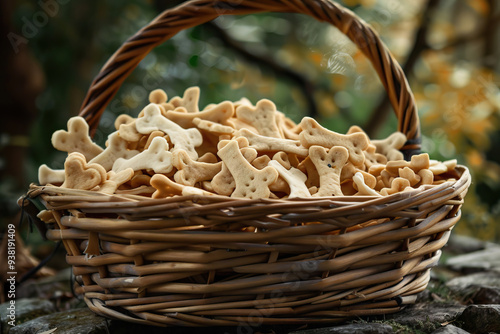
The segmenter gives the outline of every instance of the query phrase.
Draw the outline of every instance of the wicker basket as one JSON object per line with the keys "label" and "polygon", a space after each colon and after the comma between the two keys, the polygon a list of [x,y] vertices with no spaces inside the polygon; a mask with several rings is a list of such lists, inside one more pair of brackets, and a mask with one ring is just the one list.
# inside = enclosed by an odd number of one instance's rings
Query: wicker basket
{"label": "wicker basket", "polygon": [[[423,190],[399,193],[385,197],[352,196],[304,199],[274,200],[270,199],[252,200],[213,196],[186,196],[155,200],[131,195],[106,195],[94,192],[33,185],[29,193],[30,201],[23,201],[26,208],[38,201],[54,213],[57,222],[48,226],[47,237],[52,240],[62,240],[67,252],[67,262],[72,266],[78,285],[77,292],[83,294],[87,304],[96,314],[132,322],[160,326],[229,326],[264,324],[332,323],[357,316],[376,315],[395,312],[414,302],[418,293],[426,288],[430,275],[430,268],[436,265],[453,227],[460,218],[460,208],[470,183],[470,176],[466,167],[458,166],[459,179]],[[227,14],[243,14],[269,11],[303,13],[332,24],[350,38],[371,61],[388,93],[398,118],[399,128],[409,139],[404,151],[406,159],[419,150],[419,124],[414,99],[403,72],[374,31],[348,10],[327,0],[194,0],[163,13],[122,45],[106,64],[91,86],[80,113],[95,131],[103,111],[127,76],[150,50],[182,30]],[[256,226],[258,233],[241,232],[244,226]]]}

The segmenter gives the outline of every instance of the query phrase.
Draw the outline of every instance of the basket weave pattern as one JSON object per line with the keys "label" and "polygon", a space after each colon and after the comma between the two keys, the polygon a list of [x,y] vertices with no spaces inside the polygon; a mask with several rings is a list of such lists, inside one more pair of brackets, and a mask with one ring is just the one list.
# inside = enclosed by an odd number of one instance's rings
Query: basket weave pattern
{"label": "basket weave pattern", "polygon": [[[133,322],[161,326],[234,326],[258,317],[258,323],[271,324],[316,323],[341,321],[354,316],[382,314],[394,312],[415,301],[417,293],[425,289],[429,280],[430,268],[436,265],[453,227],[460,218],[460,208],[470,183],[470,175],[466,167],[458,167],[459,179],[436,186],[382,197],[354,196],[281,200],[267,199],[253,200],[214,196],[180,196],[164,199],[153,199],[132,195],[114,195],[48,186],[32,186],[29,196],[40,200],[48,210],[52,210],[56,221],[46,233],[50,240],[62,240],[67,252],[67,262],[72,266],[78,285],[77,292],[83,294],[87,305],[97,314]],[[350,38],[371,61],[388,93],[398,119],[399,129],[409,140],[404,150],[408,157],[419,148],[420,129],[414,99],[403,72],[375,33],[351,12],[327,0],[221,1],[195,0],[165,12],[123,44],[103,68],[90,89],[80,112],[94,131],[104,109],[127,76],[150,50],[179,31],[208,21],[220,15],[270,11],[303,13],[334,25]],[[254,232],[244,231],[250,226]]]}

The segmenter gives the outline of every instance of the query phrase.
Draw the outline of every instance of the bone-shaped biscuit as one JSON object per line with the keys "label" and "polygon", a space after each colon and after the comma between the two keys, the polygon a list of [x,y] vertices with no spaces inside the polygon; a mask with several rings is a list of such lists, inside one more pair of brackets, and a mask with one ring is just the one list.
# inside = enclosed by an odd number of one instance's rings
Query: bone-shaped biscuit
{"label": "bone-shaped biscuit", "polygon": [[61,151],[70,153],[74,152],[78,152],[84,155],[86,160],[89,161],[103,151],[103,149],[92,141],[89,135],[89,127],[84,118],[77,116],[69,119],[67,125],[69,131],[59,130],[53,133],[51,140],[53,147]]}
{"label": "bone-shaped biscuit", "polygon": [[230,126],[236,130],[247,129],[252,132],[258,134],[258,130],[252,126],[235,117],[233,117],[227,120],[228,127],[229,126]]}
{"label": "bone-shaped biscuit", "polygon": [[312,162],[310,157],[309,156],[300,162],[300,163],[297,168],[303,172],[306,173],[307,177],[306,186],[309,188],[315,187],[318,188],[320,184],[320,178],[317,170],[313,162]]}
{"label": "bone-shaped biscuit", "polygon": [[450,160],[442,162],[435,160],[430,160],[430,164],[428,168],[434,175],[439,175],[451,171],[455,169],[457,162],[456,158],[452,160]]}
{"label": "bone-shaped biscuit", "polygon": [[76,152],[68,154],[64,165],[65,169],[65,180],[61,187],[66,188],[89,190],[102,184],[107,178],[106,170],[101,165],[93,163],[88,165],[83,154]]}
{"label": "bone-shaped biscuit", "polygon": [[100,187],[98,191],[103,193],[110,194],[114,194],[119,186],[127,182],[133,178],[134,174],[134,171],[131,167],[116,173],[110,170],[107,175],[107,179]]}
{"label": "bone-shaped biscuit", "polygon": [[[388,159],[385,155],[376,152],[376,148],[373,144],[369,144],[367,148],[363,153],[365,157],[365,161],[364,163],[367,169],[374,165],[382,164],[386,164]],[[395,156],[394,153],[393,156]]]}
{"label": "bone-shaped biscuit", "polygon": [[421,181],[421,177],[408,167],[403,167],[405,168],[399,169],[399,176],[403,178],[407,179],[412,187]]}
{"label": "bone-shaped biscuit", "polygon": [[341,171],[349,156],[348,150],[345,147],[339,146],[332,147],[328,152],[324,147],[318,146],[311,146],[309,149],[310,152],[309,156],[314,164],[318,172],[320,180],[320,186],[317,193],[313,195],[314,197],[331,196],[343,196],[340,184],[340,177]]}
{"label": "bone-shaped biscuit", "polygon": [[269,166],[261,170],[256,169],[245,159],[240,150],[236,141],[232,140],[224,147],[218,151],[218,155],[226,165],[233,176],[236,184],[235,189],[230,197],[262,198],[269,198],[270,194],[269,185],[275,182],[278,177],[278,173],[274,168]]}
{"label": "bone-shaped biscuit", "polygon": [[174,180],[178,183],[189,186],[194,186],[197,182],[211,180],[215,175],[221,171],[222,166],[222,162],[215,163],[215,164],[193,161],[185,151],[179,150],[174,154],[173,159],[173,164],[178,170],[174,176]]}
{"label": "bone-shaped biscuit", "polygon": [[221,124],[226,124],[226,121],[233,116],[234,112],[234,107],[232,103],[228,101],[225,101],[218,104],[212,108],[199,112],[194,113],[192,112],[181,112],[176,109],[172,111],[167,111],[165,116],[172,121],[177,124],[184,128],[194,127],[195,125],[193,121],[196,118]]}
{"label": "bone-shaped biscuit", "polygon": [[373,189],[373,188],[368,186],[365,182],[364,175],[360,172],[356,172],[352,179],[353,179],[354,184],[355,182],[359,194],[362,195],[378,196],[380,198],[381,194]]}
{"label": "bone-shaped biscuit", "polygon": [[200,162],[211,163],[213,164],[218,162],[218,158],[213,153],[209,152],[207,152],[196,161]]}
{"label": "bone-shaped biscuit", "polygon": [[149,99],[150,103],[151,103],[159,104],[166,103],[168,99],[168,97],[164,90],[160,89],[156,89],[156,90],[151,91],[149,95]]}
{"label": "bone-shaped biscuit", "polygon": [[40,185],[53,184],[61,184],[64,182],[65,178],[65,171],[64,169],[60,170],[54,170],[50,168],[45,164],[44,164],[39,167],[38,172],[38,177],[39,183]]}
{"label": "bone-shaped biscuit", "polygon": [[268,165],[275,168],[283,179],[287,182],[290,189],[290,192],[288,198],[305,197],[312,197],[305,183],[308,177],[298,169],[293,167],[286,169],[282,164],[275,160],[271,160]]}
{"label": "bone-shaped biscuit", "polygon": [[[236,184],[234,178],[224,162],[220,172],[214,176],[211,182],[211,185],[214,191],[218,194],[228,196],[235,190]],[[244,157],[248,162],[253,163],[256,159],[257,155],[257,151],[252,148],[246,147],[241,148],[241,152]],[[225,146],[229,141],[227,143],[220,148]],[[270,158],[266,156],[268,159]]]}
{"label": "bone-shaped biscuit", "polygon": [[298,125],[293,122],[290,118],[286,117],[284,113],[277,111],[277,121],[278,127],[280,131],[281,137],[285,139],[298,140],[299,140],[299,134],[302,130],[302,128]]}
{"label": "bone-shaped biscuit", "polygon": [[195,187],[187,186],[177,183],[171,180],[163,174],[156,174],[150,179],[151,186],[157,190],[152,194],[152,198],[158,199],[163,198],[169,197],[177,195],[181,195],[185,196],[190,195],[209,196],[213,196],[214,194]]}
{"label": "bone-shaped biscuit", "polygon": [[268,137],[281,138],[281,135],[276,120],[277,111],[275,105],[271,100],[263,99],[258,101],[255,107],[247,105],[241,105],[236,110],[236,114],[237,118],[254,127],[260,135]]}
{"label": "bone-shaped biscuit", "polygon": [[142,174],[138,174],[134,175],[130,181],[130,184],[132,188],[136,188],[142,186],[150,186],[150,182],[151,176],[147,175],[140,173]]}
{"label": "bone-shaped biscuit", "polygon": [[406,135],[400,132],[395,132],[385,139],[381,140],[372,140],[372,144],[376,145],[377,152],[382,154],[386,156],[389,161],[394,160],[400,160],[404,159],[403,153],[399,151],[404,145],[407,140]]}
{"label": "bone-shaped biscuit", "polygon": [[129,159],[141,152],[134,150],[127,150],[127,142],[123,139],[121,137],[117,130],[108,136],[108,146],[98,155],[88,162],[91,163],[97,163],[104,167],[108,171],[112,168],[115,161],[119,158]]}
{"label": "bone-shaped biscuit", "polygon": [[121,125],[124,124],[124,125],[127,124],[131,123],[136,119],[126,114],[122,114],[116,117],[114,124],[115,128],[118,131]]}
{"label": "bone-shaped biscuit", "polygon": [[380,192],[383,196],[387,196],[396,193],[404,191],[407,187],[411,187],[410,183],[407,179],[399,177],[397,177],[392,180],[390,188],[383,188]]}
{"label": "bone-shaped biscuit", "polygon": [[412,156],[410,162],[403,160],[388,161],[385,169],[393,176],[398,176],[400,168],[408,167],[412,169],[416,173],[423,169],[429,169],[430,163],[429,155],[426,152],[421,154]]}
{"label": "bone-shaped biscuit", "polygon": [[[143,147],[145,148],[143,149],[148,149],[152,142],[155,137],[163,137],[167,140],[167,144],[169,140],[168,135],[164,135],[166,134],[161,131],[158,130],[156,131],[151,132],[147,138],[146,142]],[[169,146],[170,148],[170,145]]]}
{"label": "bone-shaped biscuit", "polygon": [[421,179],[420,184],[423,185],[429,185],[433,184],[434,180],[434,173],[428,169],[423,169],[418,172],[418,177],[419,175]]}
{"label": "bone-shaped biscuit", "polygon": [[192,121],[195,126],[199,129],[203,130],[217,134],[233,134],[235,130],[234,128],[211,121],[202,119],[197,117],[195,117]]}
{"label": "bone-shaped biscuit", "polygon": [[255,148],[258,151],[274,152],[283,151],[283,152],[296,154],[299,156],[303,157],[307,156],[309,152],[307,148],[303,147],[299,141],[287,139],[269,137],[256,134],[247,129],[241,129],[234,133],[235,137],[244,137],[248,139],[250,146]]}
{"label": "bone-shaped biscuit", "polygon": [[137,130],[136,125],[136,120],[135,118],[132,122],[126,123],[119,125],[118,131],[120,135],[120,137],[124,139],[129,142],[136,142],[140,140],[142,136]]}
{"label": "bone-shaped biscuit", "polygon": [[200,88],[195,86],[187,89],[185,91],[182,98],[177,96],[172,98],[169,102],[171,104],[176,108],[179,107],[184,107],[188,113],[199,113],[199,106]]}
{"label": "bone-shaped biscuit", "polygon": [[145,169],[153,169],[155,173],[168,173],[173,169],[172,160],[172,153],[168,151],[169,146],[165,138],[161,137],[155,137],[148,149],[129,159],[118,158],[113,165],[112,170],[116,173],[131,167],[135,171]]}
{"label": "bone-shaped biscuit", "polygon": [[348,135],[342,135],[327,129],[318,124],[315,120],[309,117],[304,117],[300,124],[303,130],[300,134],[299,140],[303,146],[308,148],[314,145],[318,145],[328,149],[337,146],[343,146],[348,150],[349,156],[349,160],[357,167],[362,165],[365,159],[363,152],[368,147],[369,141],[368,137],[363,133],[355,133]]}
{"label": "bone-shaped biscuit", "polygon": [[202,136],[198,129],[194,128],[184,129],[182,127],[161,115],[161,112],[158,106],[154,104],[150,104],[145,108],[143,109],[145,117],[139,118],[135,121],[138,132],[144,134],[148,134],[156,130],[162,131],[168,135],[173,145],[172,152],[179,150],[183,150],[187,152],[190,157],[195,160],[199,157],[195,149],[195,148],[201,145],[203,141]]}

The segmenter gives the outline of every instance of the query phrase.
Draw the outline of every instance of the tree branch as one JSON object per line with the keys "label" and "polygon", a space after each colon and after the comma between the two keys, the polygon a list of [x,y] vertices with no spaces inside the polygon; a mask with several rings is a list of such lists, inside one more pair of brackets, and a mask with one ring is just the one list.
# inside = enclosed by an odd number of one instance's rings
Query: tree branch
{"label": "tree branch", "polygon": [[[429,47],[426,40],[426,37],[433,14],[439,3],[439,0],[429,0],[423,13],[422,14],[422,22],[415,35],[415,42],[402,68],[406,76],[408,76],[422,52]],[[365,130],[369,136],[374,136],[385,122],[388,116],[390,109],[390,102],[387,94],[383,94],[385,95],[373,112],[364,127]]]}

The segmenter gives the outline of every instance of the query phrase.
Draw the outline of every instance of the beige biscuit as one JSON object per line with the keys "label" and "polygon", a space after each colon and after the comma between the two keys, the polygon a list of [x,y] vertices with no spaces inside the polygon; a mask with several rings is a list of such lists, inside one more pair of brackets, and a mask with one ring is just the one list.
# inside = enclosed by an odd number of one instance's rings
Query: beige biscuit
{"label": "beige biscuit", "polygon": [[319,188],[320,182],[320,178],[317,170],[313,162],[312,162],[310,157],[309,156],[300,162],[300,163],[297,168],[306,174],[308,178],[307,177],[306,185],[308,188],[315,187]]}
{"label": "beige biscuit", "polygon": [[182,98],[177,96],[173,98],[168,102],[176,108],[181,107],[185,108],[188,113],[199,113],[199,106],[200,88],[195,86],[187,89],[185,91]]}
{"label": "beige biscuit", "polygon": [[212,163],[217,163],[218,161],[218,159],[216,155],[210,152],[208,152],[201,156],[199,157],[198,162]]}
{"label": "beige biscuit", "polygon": [[226,121],[233,116],[234,112],[234,107],[232,103],[228,101],[225,101],[218,104],[210,109],[195,113],[178,111],[178,109],[171,111],[166,111],[166,117],[175,123],[184,128],[188,128],[195,127],[194,121],[195,117],[205,121],[222,124],[222,125],[227,124]]}
{"label": "beige biscuit", "polygon": [[309,117],[304,117],[299,125],[304,129],[300,134],[300,141],[303,146],[308,148],[314,145],[318,145],[323,147],[329,149],[335,146],[341,146],[347,148],[349,155],[349,159],[355,167],[362,166],[365,159],[363,151],[368,148],[369,140],[367,136],[363,133],[356,133],[348,135],[342,135],[332,131],[328,130],[320,125],[313,119]]}
{"label": "beige biscuit", "polygon": [[363,180],[366,185],[372,189],[374,189],[377,183],[377,181],[376,177],[369,173],[364,171],[359,170],[354,174],[360,174],[363,176]]}
{"label": "beige biscuit", "polygon": [[270,194],[269,185],[275,182],[278,177],[278,172],[272,167],[268,166],[261,170],[255,169],[244,157],[240,151],[237,141],[234,140],[229,142],[226,146],[219,150],[218,155],[226,165],[234,179],[236,184],[235,189],[230,197],[260,198],[269,198]]}
{"label": "beige biscuit", "polygon": [[406,135],[400,132],[395,132],[385,139],[381,140],[372,140],[372,144],[376,145],[376,151],[386,156],[389,161],[394,160],[400,160],[404,159],[404,154],[399,150],[403,147],[407,140]]}
{"label": "beige biscuit", "polygon": [[222,166],[222,162],[215,163],[215,164],[193,161],[185,151],[179,150],[174,154],[173,159],[173,164],[178,170],[174,176],[174,180],[178,183],[189,186],[193,186],[198,182],[211,180],[215,175],[221,171]]}
{"label": "beige biscuit", "polygon": [[234,133],[236,138],[241,137],[247,138],[250,146],[255,148],[258,151],[273,152],[284,151],[282,152],[297,154],[298,156],[305,157],[308,155],[308,148],[303,147],[299,141],[292,140],[279,138],[273,138],[260,135],[254,133],[246,129],[241,129]]}
{"label": "beige biscuit", "polygon": [[143,174],[135,174],[130,181],[130,184],[132,188],[137,188],[141,186],[150,186],[150,182],[151,176]]}
{"label": "beige biscuit", "polygon": [[212,121],[206,120],[200,119],[202,118],[195,117],[192,122],[199,129],[218,134],[233,134],[235,130],[235,129],[229,126],[223,125]]}
{"label": "beige biscuit", "polygon": [[429,157],[427,153],[423,153],[421,154],[412,156],[410,162],[403,160],[388,161],[385,169],[389,172],[391,176],[399,176],[399,169],[407,167],[411,168],[416,174],[422,169],[428,169],[430,165]]}
{"label": "beige biscuit", "polygon": [[298,168],[300,162],[297,155],[292,153],[288,153],[288,159],[292,167]]}
{"label": "beige biscuit", "polygon": [[379,176],[381,173],[385,168],[385,164],[373,164],[368,170],[369,173],[375,176]]}
{"label": "beige biscuit", "polygon": [[134,171],[131,167],[116,173],[110,170],[107,175],[107,179],[100,187],[98,191],[103,193],[110,194],[114,194],[119,186],[127,182],[133,178],[134,174]]}
{"label": "beige biscuit", "polygon": [[441,162],[434,160],[430,160],[430,164],[428,169],[435,175],[440,175],[448,172],[454,170],[457,164],[457,159],[452,159],[454,160],[450,160],[442,162]]}
{"label": "beige biscuit", "polygon": [[251,163],[255,168],[259,169],[259,170],[264,168],[268,165],[271,160],[271,158],[270,157],[266,155],[262,155],[262,156],[255,158]]}
{"label": "beige biscuit", "polygon": [[168,99],[168,97],[164,90],[160,89],[156,89],[156,90],[151,91],[149,95],[149,99],[150,103],[151,103],[159,104],[166,103]]}
{"label": "beige biscuit", "polygon": [[68,131],[60,130],[54,132],[51,139],[53,147],[61,151],[70,153],[74,152],[78,152],[84,155],[86,160],[89,161],[103,151],[103,149],[92,141],[89,135],[89,127],[85,119],[79,116],[69,118],[68,124],[67,122]]}
{"label": "beige biscuit", "polygon": [[364,163],[366,168],[369,169],[371,166],[381,164],[386,164],[388,159],[382,154],[376,152],[376,148],[374,145],[370,144],[369,143],[368,147],[363,153],[365,157],[365,161]]}
{"label": "beige biscuit", "polygon": [[150,184],[157,190],[152,194],[152,198],[158,199],[170,197],[178,195],[186,196],[191,195],[208,196],[215,195],[209,192],[203,190],[199,188],[192,187],[179,184],[171,180],[163,174],[155,174],[151,179]]}
{"label": "beige biscuit", "polygon": [[291,164],[289,160],[288,154],[287,154],[284,152],[276,152],[278,153],[274,154],[272,160],[275,160],[280,163],[283,167],[287,169],[287,170],[291,168]]}
{"label": "beige biscuit", "polygon": [[236,130],[246,129],[256,134],[260,133],[258,131],[258,130],[249,124],[248,124],[237,118],[233,117],[227,120],[227,125],[230,126]]}
{"label": "beige biscuit", "polygon": [[217,193],[216,192],[213,188],[211,181],[202,181],[201,184],[201,188],[206,191],[213,193]]}
{"label": "beige biscuit", "polygon": [[360,172],[356,172],[352,179],[354,183],[359,195],[365,195],[381,197],[381,194],[373,189],[375,187],[371,187],[366,184],[364,176],[367,174],[363,174]]}
{"label": "beige biscuit", "polygon": [[68,154],[64,165],[65,169],[65,180],[61,187],[66,188],[90,190],[97,186],[101,185],[107,178],[106,170],[101,165],[93,163],[88,165],[83,154],[76,152]]}
{"label": "beige biscuit", "polygon": [[64,169],[60,170],[54,170],[50,168],[45,164],[44,164],[39,167],[38,172],[38,176],[39,184],[41,185],[52,184],[56,185],[64,183],[65,177],[65,171]]}
{"label": "beige biscuit", "polygon": [[249,106],[253,106],[253,105],[250,100],[245,97],[244,97],[237,101],[234,101],[233,103],[235,107],[236,108],[243,105]]}
{"label": "beige biscuit", "polygon": [[199,157],[195,148],[201,145],[203,140],[202,136],[198,129],[194,128],[184,129],[182,127],[161,115],[161,112],[158,106],[154,104],[150,104],[145,108],[143,110],[145,116],[136,120],[136,127],[139,132],[143,134],[149,134],[156,130],[162,131],[168,135],[173,145],[172,153],[178,150],[185,150],[194,161]]}
{"label": "beige biscuit", "polygon": [[136,122],[137,120],[132,121],[132,122],[120,125],[118,131],[120,135],[120,137],[124,139],[129,142],[137,142],[141,139],[142,135],[142,134],[138,132],[136,126]]}
{"label": "beige biscuit", "polygon": [[399,176],[403,178],[407,179],[412,187],[419,183],[421,181],[421,177],[408,167],[403,167],[405,168],[399,169]]}
{"label": "beige biscuit", "polygon": [[311,146],[309,149],[310,153],[309,155],[318,172],[320,180],[320,186],[318,192],[314,195],[315,197],[332,196],[343,196],[340,184],[340,176],[342,168],[346,163],[349,156],[348,150],[342,146],[333,147],[328,151],[324,147],[318,146]]}
{"label": "beige biscuit", "polygon": [[343,182],[346,180],[352,179],[356,172],[360,170],[359,169],[355,167],[352,163],[348,161],[342,168],[340,178],[341,182]]}
{"label": "beige biscuit", "polygon": [[410,187],[410,183],[407,179],[399,177],[396,177],[391,183],[391,187],[389,188],[384,188],[380,191],[381,195],[386,196],[394,194],[400,192],[404,191],[407,187]]}
{"label": "beige biscuit", "polygon": [[89,163],[97,163],[104,167],[104,169],[108,171],[112,168],[114,163],[118,158],[129,159],[141,152],[134,150],[127,150],[127,143],[120,135],[117,130],[108,136],[107,146],[104,151],[97,156],[90,160]]}
{"label": "beige biscuit", "polygon": [[382,183],[383,181],[384,187],[391,187],[391,186],[393,179],[399,175],[399,168],[398,170],[398,174],[393,174],[389,173],[385,168],[380,174],[381,179]]}
{"label": "beige biscuit", "polygon": [[277,124],[282,138],[287,139],[295,140],[299,140],[299,134],[302,130],[302,128],[294,122],[283,113],[277,110],[276,114]]}
{"label": "beige biscuit", "polygon": [[347,135],[362,132],[360,133],[364,133],[366,134],[364,130],[360,127],[356,125],[352,125],[348,130],[346,134]]}
{"label": "beige biscuit", "polygon": [[152,169],[156,173],[168,173],[173,170],[172,159],[172,153],[168,151],[169,146],[165,138],[161,137],[155,137],[148,149],[129,159],[118,158],[114,163],[112,169],[116,173],[131,167],[135,171],[146,169]]}
{"label": "beige biscuit", "polygon": [[[240,149],[245,148],[249,146],[249,142],[247,138],[245,137],[237,137],[232,140],[236,140]],[[217,150],[219,150],[221,149],[228,144],[231,140],[232,139],[222,139],[218,142],[217,146]]]}
{"label": "beige biscuit", "polygon": [[256,129],[260,135],[275,138],[282,138],[276,121],[276,112],[277,112],[275,104],[271,101],[263,98],[262,100],[258,101],[255,107],[244,105],[240,105],[236,110],[236,114],[237,118],[250,125]]}
{"label": "beige biscuit", "polygon": [[[235,190],[236,184],[234,179],[231,173],[226,165],[222,162],[222,167],[220,172],[213,177],[211,184],[212,188],[217,194],[222,195],[229,196]],[[247,147],[241,149],[242,154],[246,160],[252,163],[256,160],[257,155],[257,151]],[[228,145],[229,141],[223,145],[223,146]],[[270,158],[266,156],[268,159]]]}
{"label": "beige biscuit", "polygon": [[290,189],[289,193],[288,198],[294,198],[311,197],[309,190],[305,184],[307,177],[303,172],[296,168],[292,167],[290,169],[286,169],[281,163],[275,160],[271,160],[268,165],[273,167],[277,170],[279,174],[287,183]]}
{"label": "beige biscuit", "polygon": [[434,180],[434,173],[428,169],[421,169],[418,173],[418,177],[419,175],[421,179],[420,184],[423,185],[429,185],[433,184]]}
{"label": "beige biscuit", "polygon": [[122,124],[125,125],[131,123],[136,119],[126,114],[122,114],[116,117],[114,124],[115,128],[118,131],[120,127]]}

